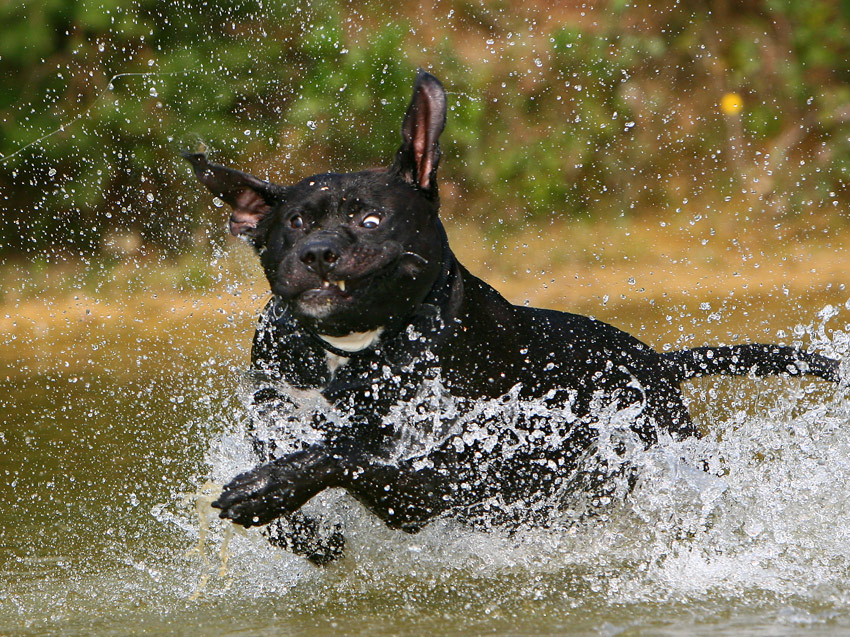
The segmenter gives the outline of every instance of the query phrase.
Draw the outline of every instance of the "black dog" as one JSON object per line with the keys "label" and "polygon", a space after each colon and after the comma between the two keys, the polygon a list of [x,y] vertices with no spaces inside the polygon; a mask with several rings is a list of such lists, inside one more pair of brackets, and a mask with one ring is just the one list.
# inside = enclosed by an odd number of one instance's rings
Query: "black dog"
{"label": "black dog", "polygon": [[[470,518],[511,508],[531,515],[539,506],[574,487],[580,459],[595,442],[602,408],[630,415],[628,425],[641,445],[649,447],[662,431],[676,438],[699,435],[682,400],[681,381],[706,374],[811,374],[838,382],[838,362],[788,347],[757,345],[694,349],[661,354],[622,331],[591,318],[549,310],[511,305],[491,287],[468,272],[453,256],[439,218],[436,176],[446,112],[445,92],[437,78],[420,71],[402,127],[403,141],[391,168],[346,174],[319,174],[285,188],[209,162],[203,154],[185,154],[202,184],[232,207],[230,232],[246,237],[256,248],[273,294],[253,340],[252,367],[270,381],[253,396],[259,418],[280,418],[292,406],[291,389],[317,389],[331,407],[308,416],[311,434],[281,456],[269,436],[255,432],[255,446],[264,465],[235,477],[214,504],[224,517],[247,527],[275,522],[270,538],[322,564],[342,553],[342,535],[297,511],[312,497],[330,487],[342,487],[392,527],[414,532],[441,513]],[[413,400],[429,382],[439,382],[452,398],[456,424],[420,450],[398,455],[398,446],[405,443],[392,408]],[[536,400],[559,416],[521,415],[509,420],[474,414],[476,401],[507,396],[505,410],[515,401]],[[295,428],[304,426],[304,418],[289,421]]]}

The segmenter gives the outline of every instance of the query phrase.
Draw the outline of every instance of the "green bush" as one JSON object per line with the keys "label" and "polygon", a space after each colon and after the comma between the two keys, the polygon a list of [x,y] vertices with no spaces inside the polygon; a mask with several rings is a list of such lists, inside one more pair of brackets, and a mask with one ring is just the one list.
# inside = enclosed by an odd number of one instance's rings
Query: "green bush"
{"label": "green bush", "polygon": [[[179,250],[198,226],[223,225],[177,155],[181,148],[207,147],[213,158],[283,182],[317,171],[346,170],[389,162],[398,143],[398,128],[417,66],[432,68],[449,90],[450,123],[444,138],[443,178],[465,200],[460,211],[496,223],[535,216],[616,213],[751,190],[768,213],[785,214],[835,200],[847,204],[850,161],[850,10],[843,4],[772,0],[684,6],[672,1],[645,5],[614,0],[587,8],[555,5],[551,11],[535,10],[515,0],[486,4],[448,0],[425,16],[417,5],[375,2],[360,10],[344,0],[299,1],[203,0],[41,0],[0,4],[0,130],[1,254],[96,253],[110,229],[132,229],[148,244]],[[718,105],[724,93],[736,91],[744,98],[741,115],[724,115]]]}

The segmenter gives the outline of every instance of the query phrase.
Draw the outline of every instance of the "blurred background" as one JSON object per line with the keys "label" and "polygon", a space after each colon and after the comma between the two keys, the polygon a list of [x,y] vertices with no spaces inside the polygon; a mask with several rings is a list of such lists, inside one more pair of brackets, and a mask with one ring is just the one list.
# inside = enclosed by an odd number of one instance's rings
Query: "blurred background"
{"label": "blurred background", "polygon": [[371,2],[367,9],[343,0],[276,2],[250,1],[45,0],[38,2],[5,2],[0,7],[4,35],[0,44],[0,184],[3,209],[0,243],[3,256],[99,255],[140,243],[153,249],[174,251],[196,242],[195,231],[221,227],[221,219],[189,179],[176,151],[203,145],[218,159],[284,182],[315,171],[341,171],[387,163],[398,143],[399,124],[417,66],[441,76],[451,96],[441,177],[450,215],[508,227],[566,219],[649,215],[661,208],[704,205],[751,213],[752,221],[793,219],[802,214],[841,216],[850,195],[850,3],[785,0],[631,3],[620,0],[585,2],[442,1],[430,3]]}

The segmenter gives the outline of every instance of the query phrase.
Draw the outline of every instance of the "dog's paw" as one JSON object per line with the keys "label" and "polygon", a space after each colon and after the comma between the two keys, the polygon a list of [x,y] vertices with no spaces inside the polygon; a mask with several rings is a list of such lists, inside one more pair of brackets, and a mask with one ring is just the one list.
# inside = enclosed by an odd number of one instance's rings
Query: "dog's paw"
{"label": "dog's paw", "polygon": [[224,489],[212,506],[221,510],[219,517],[230,520],[245,527],[264,525],[283,514],[296,511],[312,497],[332,484],[338,471],[327,454],[317,448],[311,448],[284,457],[236,476]]}
{"label": "dog's paw", "polygon": [[213,507],[221,509],[219,516],[246,527],[266,524],[278,516],[287,511],[286,503],[290,496],[288,485],[280,485],[277,476],[273,475],[269,465],[264,466],[241,474],[225,486],[219,498],[212,503]]}

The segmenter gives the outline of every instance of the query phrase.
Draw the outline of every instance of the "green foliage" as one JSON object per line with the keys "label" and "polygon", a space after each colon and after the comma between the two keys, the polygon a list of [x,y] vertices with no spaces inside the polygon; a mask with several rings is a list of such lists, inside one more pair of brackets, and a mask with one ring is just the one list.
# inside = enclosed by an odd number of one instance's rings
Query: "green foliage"
{"label": "green foliage", "polygon": [[[389,163],[398,144],[398,129],[416,67],[430,68],[445,81],[449,94],[449,125],[443,140],[442,180],[464,201],[453,211],[492,221],[631,210],[751,189],[761,205],[780,214],[848,198],[850,174],[850,16],[844,4],[771,0],[686,6],[672,1],[643,5],[612,0],[587,9],[572,4],[539,11],[512,0],[486,4],[446,0],[425,14],[422,7],[379,1],[359,9],[345,0],[41,0],[0,3],[0,155],[0,252],[99,251],[110,229],[134,230],[147,243],[175,250],[191,239],[197,226],[222,226],[221,212],[210,207],[177,154],[181,148],[207,147],[214,159],[284,182],[315,172]],[[726,92],[739,92],[745,105],[741,115],[722,114],[718,105]]]}

